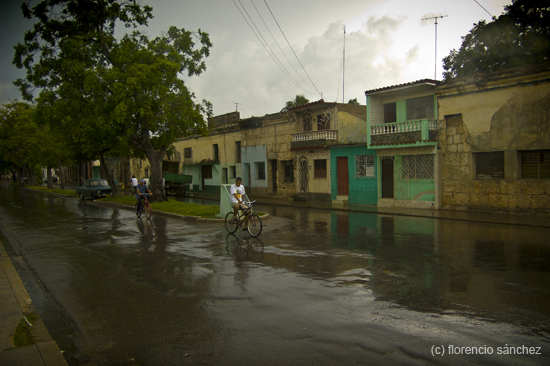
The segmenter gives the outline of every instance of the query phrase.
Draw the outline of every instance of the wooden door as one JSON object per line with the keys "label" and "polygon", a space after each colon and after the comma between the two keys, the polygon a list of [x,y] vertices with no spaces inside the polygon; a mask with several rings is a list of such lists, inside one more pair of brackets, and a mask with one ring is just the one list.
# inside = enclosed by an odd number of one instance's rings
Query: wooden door
{"label": "wooden door", "polygon": [[348,161],[348,157],[337,157],[337,191],[339,196],[349,196],[349,182]]}
{"label": "wooden door", "polygon": [[277,192],[277,160],[272,160],[272,170],[271,174],[272,178],[273,192],[275,195]]}

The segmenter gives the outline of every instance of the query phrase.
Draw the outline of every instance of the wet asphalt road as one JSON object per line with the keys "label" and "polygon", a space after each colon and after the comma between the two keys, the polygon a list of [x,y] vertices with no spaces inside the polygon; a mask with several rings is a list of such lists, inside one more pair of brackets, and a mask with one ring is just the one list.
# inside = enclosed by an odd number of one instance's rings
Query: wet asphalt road
{"label": "wet asphalt road", "polygon": [[255,207],[274,215],[264,221],[264,230],[257,240],[242,232],[229,236],[221,224],[194,223],[154,214],[152,222],[136,220],[131,210],[42,193],[2,184],[0,209],[2,242],[11,255],[43,320],[71,365],[234,365],[479,364],[550,365],[550,229],[503,225],[480,224],[457,221],[274,207]]}

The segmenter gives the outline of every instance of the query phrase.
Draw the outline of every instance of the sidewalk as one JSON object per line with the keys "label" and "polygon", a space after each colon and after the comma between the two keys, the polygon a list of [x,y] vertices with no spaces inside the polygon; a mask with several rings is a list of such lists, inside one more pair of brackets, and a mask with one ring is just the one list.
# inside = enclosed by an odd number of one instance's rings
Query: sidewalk
{"label": "sidewalk", "polygon": [[[256,200],[256,207],[264,205],[286,207],[296,207],[335,211],[336,212],[345,212],[415,217],[436,219],[465,221],[490,224],[501,224],[540,227],[550,227],[550,215],[514,214],[466,211],[407,208],[387,207],[382,207],[352,204],[340,205],[330,202],[296,201],[289,199],[284,200],[277,198],[258,197]],[[199,199],[219,201],[219,195],[190,192],[185,197]]]}
{"label": "sidewalk", "polygon": [[35,338],[35,344],[26,347],[14,348],[13,337],[16,328],[23,317],[23,313],[36,312],[29,296],[17,272],[2,243],[0,242],[0,355],[0,365],[4,366],[21,365],[29,365],[66,366],[67,364],[57,344],[51,337],[44,324],[40,318],[36,319],[32,327],[32,333]]}

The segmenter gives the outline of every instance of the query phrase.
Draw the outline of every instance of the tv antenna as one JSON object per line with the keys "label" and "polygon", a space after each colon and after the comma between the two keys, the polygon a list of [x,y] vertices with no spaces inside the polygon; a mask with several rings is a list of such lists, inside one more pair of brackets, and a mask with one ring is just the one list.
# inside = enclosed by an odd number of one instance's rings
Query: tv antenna
{"label": "tv antenna", "polygon": [[434,19],[435,31],[435,53],[434,72],[434,79],[437,80],[437,35],[437,31],[438,19],[441,18],[447,17],[447,15],[440,15],[438,16],[437,16],[422,18],[422,20],[427,20]]}
{"label": "tv antenna", "polygon": [[343,63],[342,68],[343,68],[342,72],[343,72],[342,78],[343,90],[343,102],[341,103],[345,103],[345,62],[345,43],[346,27],[344,24],[343,27],[344,40],[343,47]]}
{"label": "tv antenna", "polygon": [[243,105],[240,103],[234,103],[236,106],[236,111],[238,111],[238,105]]}

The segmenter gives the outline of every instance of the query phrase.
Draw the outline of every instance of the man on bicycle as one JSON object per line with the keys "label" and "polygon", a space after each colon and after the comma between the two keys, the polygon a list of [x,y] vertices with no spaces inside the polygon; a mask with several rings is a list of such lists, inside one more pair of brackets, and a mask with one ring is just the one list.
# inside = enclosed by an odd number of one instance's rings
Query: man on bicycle
{"label": "man on bicycle", "polygon": [[151,194],[151,192],[147,187],[145,183],[145,180],[142,179],[136,189],[136,196],[135,196],[138,201],[138,209],[137,207],[138,213],[141,209],[142,202],[146,193]]}
{"label": "man on bicycle", "polygon": [[236,184],[231,185],[230,190],[230,197],[231,205],[234,210],[234,220],[237,220],[238,212],[239,208],[246,216],[243,229],[243,230],[247,230],[249,216],[250,218],[251,211],[248,206],[243,203],[242,199],[245,194],[245,189],[243,185],[242,186],[242,181],[241,177],[237,177],[235,183]]}
{"label": "man on bicycle", "polygon": [[131,189],[131,194],[135,194],[136,189],[138,185],[138,181],[134,174],[130,181]]}

